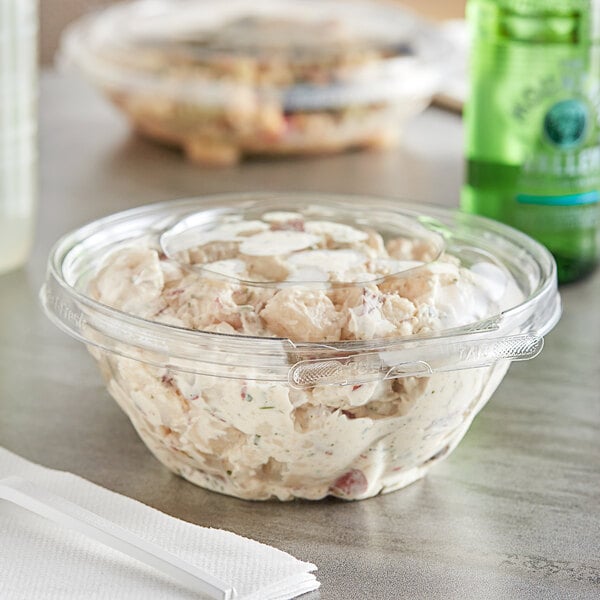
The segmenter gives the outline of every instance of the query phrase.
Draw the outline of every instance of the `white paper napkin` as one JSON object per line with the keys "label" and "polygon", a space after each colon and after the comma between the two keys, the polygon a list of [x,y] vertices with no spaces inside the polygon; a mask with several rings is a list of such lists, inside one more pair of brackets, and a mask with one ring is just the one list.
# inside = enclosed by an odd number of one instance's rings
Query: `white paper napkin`
{"label": "white paper napkin", "polygon": [[[288,554],[271,547],[226,531],[201,527],[181,521],[133,500],[100,487],[72,474],[40,467],[0,447],[0,478],[16,474],[125,528],[231,584],[236,588],[239,600],[286,600],[319,588],[319,583],[311,572],[316,570],[315,565],[300,561]],[[98,599],[126,600],[197,600],[203,596],[187,590],[155,570],[79,534],[63,528],[7,502],[0,501],[0,600],[94,600]]]}

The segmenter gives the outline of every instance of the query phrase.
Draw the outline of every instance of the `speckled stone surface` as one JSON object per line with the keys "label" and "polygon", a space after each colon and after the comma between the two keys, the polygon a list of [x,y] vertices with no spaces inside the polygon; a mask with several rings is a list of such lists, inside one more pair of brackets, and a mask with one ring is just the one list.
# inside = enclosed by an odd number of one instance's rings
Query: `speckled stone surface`
{"label": "speckled stone surface", "polygon": [[531,362],[514,364],[496,394],[477,418],[458,449],[423,480],[402,491],[353,504],[334,500],[285,504],[245,502],[201,490],[167,472],[147,451],[122,412],[108,396],[87,350],[49,324],[36,302],[50,246],[59,235],[94,218],[143,203],[210,192],[261,189],[315,190],[382,194],[456,207],[462,174],[461,123],[457,116],[430,109],[407,128],[403,149],[384,154],[358,154],[293,161],[254,161],[231,169],[208,171],[186,164],[177,153],[132,137],[123,119],[83,84],[47,72],[42,86],[41,195],[37,244],[27,269],[0,277],[0,445],[44,465],[73,472],[190,522],[232,530],[278,547],[318,565],[322,591],[307,598],[338,599],[591,599],[600,597],[600,275],[562,289],[565,313],[540,357]]}

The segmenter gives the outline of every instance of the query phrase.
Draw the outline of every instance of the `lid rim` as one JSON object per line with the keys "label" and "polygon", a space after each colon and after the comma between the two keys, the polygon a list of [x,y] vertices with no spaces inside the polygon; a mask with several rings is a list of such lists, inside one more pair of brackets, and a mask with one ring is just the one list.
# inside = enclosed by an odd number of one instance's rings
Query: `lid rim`
{"label": "lid rim", "polygon": [[[60,238],[52,248],[49,260],[46,284],[41,291],[41,299],[45,310],[54,322],[60,322],[63,330],[86,343],[95,343],[83,333],[84,324],[94,329],[102,323],[104,328],[100,333],[106,341],[105,351],[117,351],[117,346],[130,345],[133,354],[142,350],[168,357],[170,362],[180,364],[182,370],[190,370],[189,361],[202,365],[202,353],[208,350],[217,354],[235,352],[236,362],[231,367],[247,369],[255,373],[262,368],[274,370],[285,369],[286,375],[281,374],[281,381],[286,379],[290,365],[286,357],[294,356],[294,363],[315,354],[325,356],[343,352],[351,355],[360,352],[387,352],[435,341],[455,342],[462,336],[502,337],[516,331],[543,336],[553,327],[560,314],[560,300],[557,292],[555,263],[546,249],[523,234],[507,226],[479,217],[437,207],[426,207],[393,200],[395,209],[401,214],[416,217],[425,213],[430,217],[456,218],[483,227],[483,231],[491,231],[517,244],[531,255],[540,269],[539,284],[523,302],[502,312],[477,322],[424,335],[366,340],[347,340],[332,342],[292,342],[286,338],[270,338],[187,329],[134,316],[100,303],[78,290],[65,279],[63,269],[70,252],[96,231],[137,217],[156,227],[178,218],[177,209],[183,212],[200,208],[206,209],[234,201],[244,206],[273,201],[278,198],[301,200],[316,199],[314,194],[273,192],[260,194],[249,192],[240,194],[218,194],[201,198],[191,198],[148,205],[123,211],[90,223]],[[390,198],[325,194],[318,196],[321,201],[337,202],[351,200],[374,201],[369,206],[390,208]],[[170,210],[170,216],[161,216],[166,210]],[[265,375],[265,380],[274,380],[270,375]],[[144,361],[138,356],[131,356],[137,360]],[[263,364],[270,359],[274,364]]]}

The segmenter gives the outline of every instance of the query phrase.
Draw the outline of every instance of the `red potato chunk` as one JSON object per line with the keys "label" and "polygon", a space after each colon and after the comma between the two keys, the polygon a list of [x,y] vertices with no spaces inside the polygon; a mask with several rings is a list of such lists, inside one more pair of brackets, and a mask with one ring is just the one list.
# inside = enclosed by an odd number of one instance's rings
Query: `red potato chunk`
{"label": "red potato chunk", "polygon": [[350,498],[355,498],[365,493],[368,487],[368,482],[363,472],[357,469],[351,469],[336,480],[331,489],[332,492]]}

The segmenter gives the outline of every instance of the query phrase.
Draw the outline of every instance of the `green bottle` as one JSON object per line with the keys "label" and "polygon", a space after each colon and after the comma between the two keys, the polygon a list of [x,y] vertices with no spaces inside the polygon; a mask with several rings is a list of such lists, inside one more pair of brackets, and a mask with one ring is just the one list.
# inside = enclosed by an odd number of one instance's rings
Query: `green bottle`
{"label": "green bottle", "polygon": [[600,0],[469,0],[467,9],[472,41],[470,95],[465,111],[467,175],[462,197],[462,209],[499,220],[522,230],[547,246],[557,261],[559,282],[574,281],[591,272],[598,261],[600,242]]}

